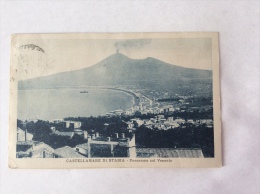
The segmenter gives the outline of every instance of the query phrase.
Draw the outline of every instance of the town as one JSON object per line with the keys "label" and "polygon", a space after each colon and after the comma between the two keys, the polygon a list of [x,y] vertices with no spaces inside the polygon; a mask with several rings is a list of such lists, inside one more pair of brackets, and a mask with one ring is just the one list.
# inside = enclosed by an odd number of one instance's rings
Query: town
{"label": "town", "polygon": [[134,158],[138,157],[142,158],[151,157],[214,157],[213,117],[212,98],[210,97],[178,96],[174,98],[169,98],[166,93],[164,99],[156,99],[151,92],[148,93],[143,91],[115,88],[129,93],[133,95],[135,100],[133,107],[126,110],[116,110],[97,117],[55,119],[50,121],[34,120],[18,121],[17,126],[17,158],[27,157],[38,158],[85,158],[114,157],[127,157]]}

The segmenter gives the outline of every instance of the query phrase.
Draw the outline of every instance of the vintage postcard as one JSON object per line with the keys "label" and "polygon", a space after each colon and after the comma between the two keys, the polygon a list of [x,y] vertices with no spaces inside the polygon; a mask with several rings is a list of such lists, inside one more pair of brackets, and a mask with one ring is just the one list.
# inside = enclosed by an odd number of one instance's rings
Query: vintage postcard
{"label": "vintage postcard", "polygon": [[197,32],[195,33],[94,33],[62,34],[14,34],[11,38],[11,68],[10,91],[9,168],[100,168],[137,168],[206,167],[222,167],[221,152],[221,136],[218,33],[212,32]]}

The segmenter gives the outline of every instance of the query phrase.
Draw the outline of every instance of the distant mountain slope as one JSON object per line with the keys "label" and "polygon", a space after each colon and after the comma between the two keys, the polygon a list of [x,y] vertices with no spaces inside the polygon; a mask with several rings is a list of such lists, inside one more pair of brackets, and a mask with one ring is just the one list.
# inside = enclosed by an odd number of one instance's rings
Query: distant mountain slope
{"label": "distant mountain slope", "polygon": [[136,84],[146,83],[153,84],[159,83],[162,84],[170,80],[183,79],[211,79],[212,72],[208,70],[202,70],[186,68],[174,65],[168,64],[164,62],[154,58],[149,57],[145,59],[131,59],[126,56],[122,54],[115,54],[110,56],[93,66],[86,68],[69,72],[65,72],[56,74],[49,76],[20,81],[18,85],[20,89],[33,88],[60,87],[90,86],[108,86]]}

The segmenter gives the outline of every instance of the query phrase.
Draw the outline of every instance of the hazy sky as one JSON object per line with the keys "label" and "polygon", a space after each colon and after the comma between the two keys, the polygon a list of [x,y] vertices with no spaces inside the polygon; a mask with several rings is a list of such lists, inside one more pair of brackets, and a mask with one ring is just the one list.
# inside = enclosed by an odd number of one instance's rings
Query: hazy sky
{"label": "hazy sky", "polygon": [[[74,70],[92,66],[109,56],[116,53],[117,51],[133,59],[143,59],[149,57],[153,57],[168,63],[180,66],[202,69],[211,69],[211,39],[201,38],[174,38],[170,39],[130,39],[126,40],[98,39],[33,39],[28,40],[22,39],[15,42],[16,53],[16,57],[19,68],[19,79],[25,79],[47,75],[48,75],[60,72]],[[40,48],[23,47],[22,45],[34,44]]]}

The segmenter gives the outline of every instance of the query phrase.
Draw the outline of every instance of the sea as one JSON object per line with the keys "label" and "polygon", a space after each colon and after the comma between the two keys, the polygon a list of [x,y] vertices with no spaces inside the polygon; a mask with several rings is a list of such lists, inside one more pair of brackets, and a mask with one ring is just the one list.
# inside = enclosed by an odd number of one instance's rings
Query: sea
{"label": "sea", "polygon": [[122,91],[107,89],[86,89],[87,93],[81,93],[82,89],[42,89],[22,90],[18,90],[18,103],[17,118],[21,120],[31,120],[38,119],[45,120],[62,119],[68,117],[85,117],[94,116],[94,117],[106,114],[108,112],[120,109],[125,110],[132,107],[134,103],[134,97],[130,94]]}

